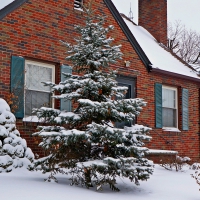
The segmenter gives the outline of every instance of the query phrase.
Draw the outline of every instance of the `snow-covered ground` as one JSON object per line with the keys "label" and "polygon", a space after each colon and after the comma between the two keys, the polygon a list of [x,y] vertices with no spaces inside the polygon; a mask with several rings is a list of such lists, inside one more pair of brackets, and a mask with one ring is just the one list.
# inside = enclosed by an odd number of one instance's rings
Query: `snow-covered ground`
{"label": "snow-covered ground", "polygon": [[30,172],[25,169],[18,169],[10,173],[4,173],[0,174],[0,200],[8,200],[12,199],[17,200],[43,200],[41,199],[56,200],[70,199],[77,200],[94,200],[109,200],[113,199],[118,200],[130,200],[132,199],[139,200],[200,200],[200,193],[199,188],[194,179],[189,175],[195,171],[187,168],[182,172],[170,171],[166,170],[158,165],[156,165],[154,173],[149,180],[145,182],[141,182],[140,186],[137,186],[127,180],[121,179],[117,185],[121,191],[119,192],[115,192],[111,191],[108,187],[104,187],[104,190],[98,192],[94,189],[87,189],[83,187],[79,186],[70,186],[70,182],[69,177],[62,175],[57,176],[59,183],[54,183],[44,182],[44,178],[47,178],[47,174],[43,174],[40,172]]}

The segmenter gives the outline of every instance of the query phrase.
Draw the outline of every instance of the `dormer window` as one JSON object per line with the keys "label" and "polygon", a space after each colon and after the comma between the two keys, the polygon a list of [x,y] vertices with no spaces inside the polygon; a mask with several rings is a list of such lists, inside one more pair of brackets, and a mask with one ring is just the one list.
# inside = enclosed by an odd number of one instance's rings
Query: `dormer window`
{"label": "dormer window", "polygon": [[82,11],[83,4],[83,0],[74,0],[74,9],[81,9]]}

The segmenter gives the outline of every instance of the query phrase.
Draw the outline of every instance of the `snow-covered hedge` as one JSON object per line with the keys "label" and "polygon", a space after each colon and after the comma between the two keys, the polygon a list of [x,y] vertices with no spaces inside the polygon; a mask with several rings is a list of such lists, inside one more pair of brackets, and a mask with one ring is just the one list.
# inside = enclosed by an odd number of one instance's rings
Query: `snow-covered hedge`
{"label": "snow-covered hedge", "polygon": [[12,169],[24,166],[31,170],[32,166],[33,168],[32,163],[34,159],[34,154],[33,154],[31,149],[27,147],[27,145],[26,140],[21,138],[19,132],[16,128],[16,120],[15,116],[11,113],[10,108],[6,101],[0,98],[0,172],[8,172],[12,171]]}

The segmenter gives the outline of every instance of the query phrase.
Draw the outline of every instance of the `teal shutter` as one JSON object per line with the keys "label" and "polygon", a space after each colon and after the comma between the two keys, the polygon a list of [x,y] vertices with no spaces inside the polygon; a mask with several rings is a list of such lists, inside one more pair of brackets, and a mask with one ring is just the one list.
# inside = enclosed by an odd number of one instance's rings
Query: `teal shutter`
{"label": "teal shutter", "polygon": [[12,56],[11,61],[11,93],[13,93],[18,99],[18,104],[17,106],[18,108],[14,114],[15,114],[16,118],[23,118],[24,116],[24,73],[25,59],[22,57]]}
{"label": "teal shutter", "polygon": [[183,87],[182,92],[182,129],[185,130],[189,130],[188,113],[189,115],[188,110],[188,96],[189,92],[188,94],[188,89],[184,89]]}
{"label": "teal shutter", "polygon": [[[60,110],[65,110],[70,112],[71,110],[71,101],[67,100],[67,101],[63,99],[61,99],[60,102]],[[65,79],[65,77],[62,73],[68,73],[72,74],[72,68],[69,66],[65,65],[61,65],[61,77],[61,81],[64,81]]]}
{"label": "teal shutter", "polygon": [[155,120],[156,128],[161,128],[163,127],[162,122],[162,84],[158,83],[155,83]]}

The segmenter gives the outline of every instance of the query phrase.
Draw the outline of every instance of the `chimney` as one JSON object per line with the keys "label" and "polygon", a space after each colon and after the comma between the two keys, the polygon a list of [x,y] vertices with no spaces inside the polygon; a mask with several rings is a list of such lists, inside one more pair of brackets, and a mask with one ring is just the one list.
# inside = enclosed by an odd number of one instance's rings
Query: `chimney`
{"label": "chimney", "polygon": [[167,46],[167,0],[139,0],[139,25],[143,27],[153,35],[159,43],[162,43]]}

